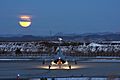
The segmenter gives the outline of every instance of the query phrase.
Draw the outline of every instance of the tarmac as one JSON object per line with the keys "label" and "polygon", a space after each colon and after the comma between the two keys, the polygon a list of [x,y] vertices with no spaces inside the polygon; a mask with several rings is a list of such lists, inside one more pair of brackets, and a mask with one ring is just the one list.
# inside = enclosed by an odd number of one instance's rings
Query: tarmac
{"label": "tarmac", "polygon": [[62,77],[60,78],[69,77],[108,77],[113,76],[120,77],[120,62],[98,62],[100,63],[96,62],[80,62],[80,61],[76,64],[73,62],[69,62],[70,66],[71,64],[71,69],[67,68],[64,68],[64,67],[60,69],[55,67],[56,68],[52,68],[53,67],[55,66],[51,66],[51,68],[52,69],[48,69],[50,68],[48,67],[50,63],[48,62],[47,62],[43,65],[41,61],[0,61],[0,79],[12,79],[16,78],[18,74],[21,76],[18,76],[22,79],[40,78],[45,77],[49,78],[51,77],[55,78]]}

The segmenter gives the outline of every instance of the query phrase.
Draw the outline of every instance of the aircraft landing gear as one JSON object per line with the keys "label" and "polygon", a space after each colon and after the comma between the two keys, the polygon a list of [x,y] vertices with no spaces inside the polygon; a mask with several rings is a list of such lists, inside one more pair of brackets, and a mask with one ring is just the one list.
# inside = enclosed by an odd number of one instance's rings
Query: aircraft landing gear
{"label": "aircraft landing gear", "polygon": [[57,65],[59,66],[59,69],[61,69],[61,65]]}
{"label": "aircraft landing gear", "polygon": [[49,70],[51,67],[51,65],[49,65]]}
{"label": "aircraft landing gear", "polygon": [[71,69],[71,65],[69,65],[69,69]]}

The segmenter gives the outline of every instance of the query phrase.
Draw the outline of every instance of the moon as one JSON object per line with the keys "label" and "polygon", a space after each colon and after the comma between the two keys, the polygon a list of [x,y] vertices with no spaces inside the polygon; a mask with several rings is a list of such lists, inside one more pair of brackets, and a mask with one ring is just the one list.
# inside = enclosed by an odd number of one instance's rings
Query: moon
{"label": "moon", "polygon": [[31,16],[27,15],[23,15],[19,16],[20,19],[19,24],[20,26],[26,28],[30,26],[32,22],[31,20]]}

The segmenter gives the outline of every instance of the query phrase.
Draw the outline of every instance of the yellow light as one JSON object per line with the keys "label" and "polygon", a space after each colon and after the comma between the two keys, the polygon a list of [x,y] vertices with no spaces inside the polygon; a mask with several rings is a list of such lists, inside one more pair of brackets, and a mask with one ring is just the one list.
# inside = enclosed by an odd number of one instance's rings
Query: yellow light
{"label": "yellow light", "polygon": [[31,25],[31,22],[25,21],[19,21],[20,26],[25,27],[27,27]]}
{"label": "yellow light", "polygon": [[[71,65],[71,69],[77,69],[84,68],[86,67],[82,66]],[[56,70],[60,69],[58,65],[52,65],[50,68],[51,69],[56,69]],[[49,69],[49,67],[48,65],[43,65],[45,66],[38,66],[37,68]],[[61,68],[62,69],[69,69],[69,68],[68,64],[67,66],[62,65]]]}

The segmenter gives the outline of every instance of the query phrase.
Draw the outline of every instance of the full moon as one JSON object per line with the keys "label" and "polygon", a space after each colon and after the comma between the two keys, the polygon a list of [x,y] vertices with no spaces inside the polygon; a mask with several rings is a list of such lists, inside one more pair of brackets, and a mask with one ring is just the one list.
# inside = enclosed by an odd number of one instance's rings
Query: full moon
{"label": "full moon", "polygon": [[20,19],[19,24],[20,26],[26,28],[30,26],[32,22],[31,20],[31,16],[27,15],[23,15],[19,16]]}

